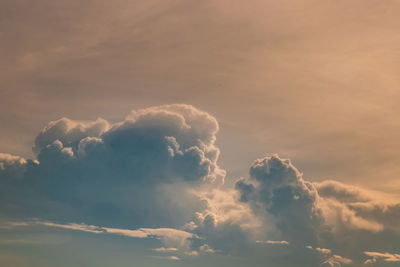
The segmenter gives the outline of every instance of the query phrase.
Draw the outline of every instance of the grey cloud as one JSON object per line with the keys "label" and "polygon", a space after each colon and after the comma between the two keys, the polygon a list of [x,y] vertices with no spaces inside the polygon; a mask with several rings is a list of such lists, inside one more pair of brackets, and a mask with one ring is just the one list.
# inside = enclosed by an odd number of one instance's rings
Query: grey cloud
{"label": "grey cloud", "polygon": [[[292,263],[298,266],[340,266],[345,265],[356,266],[366,261],[378,261],[378,257],[365,258],[364,251],[375,251],[382,250],[392,252],[390,244],[400,244],[398,235],[399,201],[378,193],[330,180],[314,184],[304,179],[302,173],[288,160],[275,155],[258,159],[251,165],[248,179],[240,178],[233,187],[224,184],[225,172],[218,165],[219,150],[215,145],[218,123],[212,116],[189,105],[165,105],[132,111],[123,121],[113,123],[100,119],[93,121],[77,121],[65,118],[49,123],[37,136],[33,147],[38,159],[25,159],[7,154],[0,154],[0,216],[22,222],[26,218],[37,217],[52,223],[45,225],[95,233],[104,232],[127,236],[150,235],[149,229],[180,229],[189,234],[183,243],[185,248],[178,258],[215,253],[248,257],[252,253],[261,260],[267,258],[279,265],[285,266]],[[159,253],[173,253],[181,241],[172,242],[169,238],[155,251]],[[67,224],[71,222],[84,221],[85,225]],[[99,228],[90,225],[108,225]],[[128,228],[143,229],[138,232]],[[316,249],[306,249],[306,245]]]}
{"label": "grey cloud", "polygon": [[342,202],[366,202],[371,200],[371,196],[361,189],[359,187],[346,185],[337,181],[332,180],[328,180],[320,183],[314,183],[318,190],[319,195],[326,198],[333,198]]}
{"label": "grey cloud", "polygon": [[[288,161],[275,155],[256,160],[250,168],[250,180],[241,179],[236,184],[236,188],[240,193],[240,202],[249,203],[255,213],[259,215],[264,212],[275,217],[277,226],[285,234],[289,234],[292,238],[295,233],[289,233],[284,227],[285,223],[295,222],[297,226],[292,228],[300,229],[304,227],[303,231],[308,227],[310,232],[314,233],[316,237],[323,232],[357,230],[364,230],[372,232],[379,232],[385,230],[397,231],[394,222],[399,215],[398,211],[399,201],[395,198],[391,198],[387,195],[334,181],[326,181],[319,183],[311,183],[303,179],[301,173]],[[301,239],[306,243],[311,240]]]}
{"label": "grey cloud", "polygon": [[276,226],[282,232],[283,237],[291,243],[305,243],[314,244],[318,241],[317,232],[321,223],[321,215],[316,205],[316,201],[318,197],[318,193],[312,184],[303,180],[300,172],[293,166],[289,160],[284,160],[275,155],[274,156],[262,158],[255,161],[250,168],[250,177],[249,181],[241,180],[236,183],[236,187],[241,194],[240,201],[249,203],[253,210],[257,213],[259,211],[273,215],[276,220]]}
{"label": "grey cloud", "polygon": [[27,161],[23,158],[16,156],[8,154],[2,153],[0,153],[0,179],[17,179],[22,177],[26,169]]}
{"label": "grey cloud", "polygon": [[252,211],[253,215],[263,220],[262,228],[267,229],[272,223],[279,231],[279,237],[289,240],[292,253],[300,259],[301,249],[302,244],[311,244],[306,246],[316,253],[308,258],[323,259],[323,266],[341,266],[345,264],[353,266],[357,266],[362,263],[363,248],[373,248],[390,249],[389,241],[399,245],[398,226],[397,222],[400,218],[398,212],[399,200],[384,194],[333,181],[326,181],[319,183],[312,183],[304,180],[301,173],[288,160],[280,158],[276,155],[255,160],[250,169],[250,178],[237,181],[236,188],[240,194],[238,198],[240,202],[248,204]]}
{"label": "grey cloud", "polygon": [[[221,185],[226,173],[217,166],[219,151],[214,144],[218,126],[217,121],[211,116],[188,105],[167,105],[134,111],[122,121],[112,124],[102,119],[90,122],[72,120],[65,118],[49,123],[37,136],[34,147],[38,161],[27,160],[4,154],[0,157],[1,167],[0,171],[2,198],[0,211],[6,216],[33,217],[62,221],[79,219],[89,223],[136,225],[157,226],[165,225],[180,226],[186,223],[193,215],[195,210],[202,210],[202,204],[200,200],[188,192],[189,188],[194,188],[209,184]],[[18,173],[19,179],[15,179]]]}
{"label": "grey cloud", "polygon": [[325,181],[320,183],[314,183],[318,190],[319,195],[324,198],[328,199],[333,202],[342,209],[346,209],[354,214],[371,222],[374,222],[381,225],[381,230],[385,229],[399,233],[400,233],[398,222],[400,218],[400,207],[399,200],[394,196],[380,192],[363,189],[359,187],[345,184],[335,181]]}

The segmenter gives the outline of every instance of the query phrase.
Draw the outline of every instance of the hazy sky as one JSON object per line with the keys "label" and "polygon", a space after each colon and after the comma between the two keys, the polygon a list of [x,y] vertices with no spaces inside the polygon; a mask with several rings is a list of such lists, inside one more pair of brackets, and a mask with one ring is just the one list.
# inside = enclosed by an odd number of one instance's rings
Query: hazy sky
{"label": "hazy sky", "polygon": [[[63,216],[49,215],[51,208],[37,204],[38,213],[27,213],[28,207],[8,195],[1,198],[5,238],[0,240],[0,262],[13,266],[108,266],[107,259],[119,258],[122,266],[131,266],[135,254],[134,266],[199,266],[204,264],[202,252],[212,266],[243,266],[250,256],[253,266],[286,266],[298,261],[281,261],[279,249],[267,255],[279,255],[265,261],[262,249],[242,245],[251,251],[237,254],[235,249],[221,246],[218,240],[208,241],[210,233],[203,229],[194,232],[182,227],[196,213],[210,211],[188,195],[171,201],[176,204],[186,200],[189,204],[172,221],[159,206],[164,192],[186,192],[186,182],[210,176],[226,177],[221,198],[242,209],[240,214],[224,210],[222,221],[235,229],[222,231],[221,238],[228,232],[248,235],[242,228],[249,223],[231,219],[252,213],[259,222],[252,236],[262,233],[264,239],[290,239],[290,246],[299,240],[298,235],[270,234],[273,225],[291,218],[288,210],[281,214],[275,210],[273,200],[264,208],[258,197],[275,186],[263,181],[259,173],[249,175],[249,168],[257,167],[252,161],[278,153],[280,162],[295,173],[298,169],[303,175],[284,172],[284,183],[296,184],[294,197],[304,191],[316,206],[309,210],[310,203],[304,204],[308,214],[320,209],[326,211],[320,220],[327,222],[334,219],[331,211],[343,206],[341,221],[352,229],[374,232],[375,238],[365,239],[377,244],[386,243],[384,250],[351,244],[362,252],[388,253],[398,260],[388,261],[379,254],[364,254],[365,260],[357,259],[355,250],[340,256],[346,242],[333,234],[323,234],[332,251],[319,253],[330,257],[319,258],[320,264],[351,264],[399,261],[400,228],[394,226],[400,215],[397,199],[400,195],[400,118],[400,2],[396,0],[379,0],[183,1],[148,1],[122,0],[108,1],[0,0],[0,154],[0,178],[4,177],[3,188],[13,188],[23,199],[25,185],[9,185],[8,178],[15,176],[47,180],[39,183],[56,188],[61,185],[47,181],[52,176],[129,175],[123,171],[115,172],[115,166],[95,171],[94,165],[106,159],[133,156],[122,148],[114,149],[114,145],[127,142],[125,147],[148,151],[142,133],[149,133],[150,150],[159,151],[162,142],[152,135],[163,133],[182,158],[172,170],[148,162],[150,154],[134,154],[133,165],[158,167],[161,174],[136,169],[132,172],[141,177],[184,177],[166,179],[181,189],[159,187],[154,181],[143,191],[162,196],[157,200],[144,199],[149,209],[160,210],[158,217],[142,214],[144,207],[129,208],[130,215],[120,216],[119,221],[106,220],[97,213],[76,210],[72,202],[42,192],[43,198],[62,203]],[[166,260],[151,250],[153,240],[119,240],[85,231],[45,225],[44,221],[64,225],[83,222],[85,226],[110,227],[117,229],[164,228],[179,229],[207,241],[195,248],[180,244],[179,260]],[[95,158],[64,166],[64,156],[71,152],[74,157],[91,147],[92,143],[101,142],[107,148],[102,159]],[[198,147],[200,155],[210,161],[207,169],[197,156],[187,160],[184,156],[190,146]],[[175,103],[193,105],[167,116],[169,108],[157,106]],[[42,129],[50,122],[64,117],[71,119],[52,126],[55,130],[47,135]],[[188,132],[176,121],[183,116],[187,124],[202,132]],[[304,259],[304,265],[311,264],[304,252],[294,248],[292,254]],[[88,248],[85,256],[70,245],[77,242]],[[182,262],[184,253],[200,254],[190,263]],[[382,216],[378,207],[394,207],[393,214]],[[136,131],[126,133],[120,123],[128,121]],[[39,160],[41,165],[12,157],[8,154]],[[25,236],[25,230],[32,237],[27,244],[14,243]],[[168,246],[165,235],[150,235]],[[337,205],[317,198],[330,199],[331,194],[336,195]],[[28,224],[21,228],[7,225],[10,221]],[[341,196],[357,195],[358,201],[343,200]],[[83,122],[79,126],[76,121],[94,121],[100,117],[106,120],[95,123]],[[142,220],[136,218],[130,223],[132,213],[147,217]],[[174,147],[166,132],[176,139],[179,148]],[[132,111],[145,109],[132,116],[131,121],[125,117]],[[356,187],[350,189],[339,183],[327,183],[329,179]],[[306,251],[318,253],[311,241]],[[270,166],[276,157],[270,158],[260,165]],[[219,123],[219,133],[212,127],[214,119]],[[143,147],[136,147],[135,138],[144,142]],[[285,247],[285,244],[264,243],[268,246]],[[286,166],[284,158],[290,158],[294,165]],[[52,154],[54,149],[62,151],[63,157]],[[65,254],[78,255],[64,262]],[[51,249],[52,259],[42,260]],[[363,206],[367,201],[375,204],[369,209]],[[99,212],[113,217],[111,210]],[[239,187],[237,180],[242,177],[246,179]],[[135,122],[143,115],[145,124]],[[79,134],[67,132],[78,127]],[[188,117],[200,113],[193,122]],[[128,205],[122,200],[112,205]],[[108,205],[106,200],[93,205]],[[103,194],[99,183],[96,193]],[[82,186],[90,191],[90,182]],[[289,232],[278,227],[275,232]],[[208,140],[210,136],[217,139],[215,143]],[[103,188],[114,188],[106,182]],[[312,190],[306,184],[314,182]],[[105,251],[114,251],[110,257]],[[329,225],[335,230],[342,227]]]}

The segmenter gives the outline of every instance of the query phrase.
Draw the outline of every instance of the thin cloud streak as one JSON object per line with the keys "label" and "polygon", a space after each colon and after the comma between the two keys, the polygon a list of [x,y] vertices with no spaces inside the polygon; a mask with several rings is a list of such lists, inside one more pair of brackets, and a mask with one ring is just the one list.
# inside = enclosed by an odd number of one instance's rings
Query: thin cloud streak
{"label": "thin cloud streak", "polygon": [[268,240],[266,241],[256,241],[256,243],[263,244],[281,245],[289,245],[289,242],[287,241],[280,241]]}
{"label": "thin cloud streak", "polygon": [[142,228],[135,230],[113,228],[82,224],[73,223],[65,224],[59,224],[50,222],[34,221],[36,222],[29,223],[25,222],[17,225],[20,226],[25,226],[40,225],[45,226],[65,229],[79,231],[88,232],[98,234],[111,234],[120,235],[133,238],[180,238],[185,239],[197,236],[195,234],[180,230],[171,228],[154,228],[156,229],[148,228]]}
{"label": "thin cloud streak", "polygon": [[369,252],[367,251],[363,253],[371,258],[372,256],[372,259],[369,259],[365,261],[365,264],[373,264],[380,260],[388,262],[400,262],[400,254],[394,254],[386,252],[382,253],[383,252]]}
{"label": "thin cloud streak", "polygon": [[[86,232],[96,234],[107,234],[125,236],[125,237],[142,239],[149,238],[159,239],[166,244],[174,244],[178,247],[164,247],[151,249],[154,251],[168,253],[181,253],[184,255],[196,256],[200,253],[189,249],[190,243],[188,240],[194,238],[198,239],[199,237],[195,234],[187,232],[182,230],[170,228],[142,228],[134,230],[113,228],[89,225],[83,223],[79,224],[75,223],[62,224],[45,221],[34,220],[27,222],[11,222],[3,223],[10,229],[20,227],[42,226],[77,231]],[[10,244],[15,243],[28,244],[32,244],[32,242],[24,240],[0,240],[0,243]],[[202,246],[201,245],[200,250],[209,253],[215,252],[210,248]],[[175,256],[162,257],[174,260],[180,260],[180,258]]]}

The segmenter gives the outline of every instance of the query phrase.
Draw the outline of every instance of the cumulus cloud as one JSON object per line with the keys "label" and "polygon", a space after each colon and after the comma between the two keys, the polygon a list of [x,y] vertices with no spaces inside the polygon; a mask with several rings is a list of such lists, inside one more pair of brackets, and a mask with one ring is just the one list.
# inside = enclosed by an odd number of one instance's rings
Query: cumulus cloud
{"label": "cumulus cloud", "polygon": [[143,225],[156,226],[160,224],[180,226],[189,220],[193,215],[193,210],[201,210],[202,202],[187,190],[202,186],[222,184],[226,172],[217,165],[219,150],[214,144],[218,130],[218,123],[213,117],[188,105],[167,105],[132,111],[122,122],[110,123],[102,119],[91,121],[76,121],[66,118],[51,122],[36,137],[34,149],[38,160],[27,160],[6,154],[0,154],[0,189],[3,200],[0,205],[0,211],[4,216],[25,217],[29,216],[68,221],[82,220],[86,222],[116,225],[125,222],[130,225]]}
{"label": "cumulus cloud", "polygon": [[317,190],[311,183],[304,181],[300,172],[293,166],[289,160],[281,159],[276,155],[255,160],[250,169],[250,180],[240,180],[236,183],[236,187],[240,194],[240,201],[248,203],[256,214],[271,214],[274,216],[276,225],[286,239],[292,243],[299,243],[304,244],[304,242],[315,244],[317,240],[316,231],[321,223],[321,213],[317,206],[318,196]]}
{"label": "cumulus cloud", "polygon": [[[319,182],[307,181],[290,160],[274,155],[255,160],[250,167],[249,178],[239,178],[234,185],[224,185],[225,171],[218,166],[219,150],[215,144],[219,125],[214,117],[189,105],[165,105],[133,111],[120,122],[112,123],[100,118],[93,121],[79,121],[63,118],[49,123],[36,137],[34,147],[36,159],[26,159],[4,153],[0,153],[0,219],[15,222],[0,227],[4,229],[35,224],[43,226],[99,234],[118,235],[133,238],[151,238],[160,240],[158,247],[151,249],[161,257],[177,260],[187,257],[218,253],[233,255],[249,255],[253,252],[260,260],[280,254],[284,259],[288,252],[299,260],[293,261],[299,266],[321,265],[330,266],[355,265],[359,263],[393,262],[397,254],[364,251],[391,251],[390,243],[400,245],[399,233],[400,203],[395,197],[331,180]],[[27,224],[26,218],[40,218]],[[72,221],[86,224],[68,223]]]}
{"label": "cumulus cloud", "polygon": [[[110,123],[102,119],[91,121],[76,121],[66,118],[51,122],[36,137],[34,149],[38,160],[27,160],[6,154],[1,154],[0,185],[1,196],[0,211],[1,216],[10,219],[41,218],[42,225],[95,233],[106,233],[141,238],[153,235],[162,240],[165,248],[184,248],[184,254],[192,256],[216,252],[213,247],[198,237],[197,233],[204,233],[207,224],[204,218],[211,214],[218,215],[218,223],[222,228],[214,229],[214,233],[226,231],[226,236],[235,231],[242,232],[236,223],[246,207],[231,209],[237,202],[228,194],[217,189],[224,183],[225,172],[217,164],[219,150],[215,145],[216,137],[219,127],[216,119],[207,113],[188,105],[166,105],[133,111],[120,122]],[[175,229],[191,223],[195,225],[192,233]],[[215,213],[213,202],[224,202],[225,208]],[[216,245],[221,239],[220,235],[211,240]],[[84,221],[85,224],[67,223],[70,221]],[[97,227],[92,225],[110,225],[110,227]],[[130,227],[138,228],[138,230],[126,230]],[[215,193],[206,195],[209,190]],[[56,224],[50,221],[62,222]]]}
{"label": "cumulus cloud", "polygon": [[66,118],[62,118],[55,121],[50,122],[38,135],[35,140],[35,144],[33,148],[34,152],[38,154],[44,150],[49,145],[58,140],[62,144],[67,147],[72,147],[73,144],[77,144],[83,139],[87,137],[99,137],[106,131],[110,128],[110,124],[105,120],[100,118],[95,121],[76,121]]}
{"label": "cumulus cloud", "polygon": [[[19,174],[23,173],[24,169],[25,164],[26,166],[27,161],[24,159],[20,157],[11,155],[10,154],[0,153],[0,174],[4,176],[4,177],[11,174],[11,173],[15,176],[19,171]],[[5,172],[9,170],[9,173]]]}
{"label": "cumulus cloud", "polygon": [[[236,187],[240,194],[240,202],[249,203],[255,213],[259,214],[264,211],[275,216],[277,225],[283,232],[288,233],[295,228],[299,235],[306,232],[308,237],[318,234],[319,230],[341,231],[345,229],[362,230],[377,232],[387,229],[396,230],[395,218],[399,218],[399,204],[392,198],[353,186],[346,185],[336,181],[326,181],[319,183],[312,183],[303,179],[301,173],[286,159],[281,159],[276,155],[256,160],[251,167],[249,180],[242,179],[236,183]],[[295,223],[297,227],[290,227],[289,223]],[[302,238],[303,241],[310,242],[311,240]],[[296,233],[290,233],[291,238]]]}
{"label": "cumulus cloud", "polygon": [[[344,253],[360,260],[363,246],[359,239],[367,240],[369,246],[378,247],[389,247],[383,240],[387,238],[387,232],[398,232],[398,221],[400,217],[398,210],[398,200],[383,194],[334,181],[325,181],[318,183],[314,183],[304,180],[301,172],[297,170],[289,160],[274,155],[256,160],[251,166],[249,179],[241,179],[237,181],[235,186],[239,193],[239,201],[248,204],[252,211],[253,215],[263,220],[262,226],[265,230],[272,224],[278,229],[279,235],[292,244],[292,248],[299,251],[302,244],[311,244],[306,247],[317,252],[324,258],[323,263],[327,266],[339,266],[352,263],[351,259],[338,255]],[[394,242],[399,243],[399,237],[393,237]],[[335,250],[324,248],[326,245],[334,247]]]}

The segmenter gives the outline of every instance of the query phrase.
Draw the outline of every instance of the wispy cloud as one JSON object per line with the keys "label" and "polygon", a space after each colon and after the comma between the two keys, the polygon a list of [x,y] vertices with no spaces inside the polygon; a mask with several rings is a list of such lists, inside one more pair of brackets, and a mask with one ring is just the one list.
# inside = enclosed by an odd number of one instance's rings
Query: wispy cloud
{"label": "wispy cloud", "polygon": [[364,254],[372,258],[365,261],[364,264],[368,265],[369,264],[373,264],[380,260],[388,262],[400,262],[400,254],[392,254],[387,252],[381,253],[383,252],[369,252],[365,251]]}
{"label": "wispy cloud", "polygon": [[318,252],[322,254],[331,254],[332,252],[332,250],[331,249],[323,248],[316,247],[315,249],[311,246],[306,246],[306,248],[317,251]]}
{"label": "wispy cloud", "polygon": [[343,257],[339,255],[332,255],[331,257],[326,260],[322,263],[322,266],[339,266],[339,267],[343,265],[344,264],[351,264],[353,261],[350,259]]}
{"label": "wispy cloud", "polygon": [[153,258],[166,260],[170,260],[177,261],[181,260],[181,258],[177,256],[153,256]]}
{"label": "wispy cloud", "polygon": [[136,230],[113,228],[105,227],[83,224],[72,223],[66,224],[61,224],[50,222],[36,221],[31,222],[33,223],[18,223],[14,225],[23,226],[34,225],[34,224],[71,230],[87,232],[98,234],[113,234],[120,235],[133,238],[164,238],[170,240],[182,240],[196,236],[195,234],[180,230],[172,228],[140,228]]}
{"label": "wispy cloud", "polygon": [[[104,228],[99,227],[97,226],[82,224],[73,223],[65,224],[60,224],[49,222],[35,221],[35,222],[31,224],[36,224],[51,227],[61,228],[71,230],[88,232],[98,234],[107,232],[108,231]],[[28,225],[30,225],[25,223],[26,227]]]}
{"label": "wispy cloud", "polygon": [[161,248],[155,248],[151,249],[154,251],[161,252],[174,252],[178,251],[178,249],[173,247],[167,247],[169,248],[163,247],[159,247]]}
{"label": "wispy cloud", "polygon": [[332,250],[331,249],[323,248],[318,248],[320,247],[313,248],[312,246],[308,245],[307,244],[306,248],[317,252],[322,255],[323,259],[321,266],[325,266],[329,267],[334,266],[341,266],[344,264],[350,264],[353,262],[352,260],[336,254],[330,255],[332,254]]}
{"label": "wispy cloud", "polygon": [[256,241],[256,243],[263,244],[281,245],[289,245],[289,242],[287,241],[280,241],[268,240],[266,241]]}
{"label": "wispy cloud", "polygon": [[[195,234],[181,230],[172,228],[141,228],[133,230],[129,229],[124,229],[105,227],[84,224],[84,223],[79,224],[75,223],[61,224],[46,221],[35,220],[27,222],[10,222],[5,224],[9,229],[19,227],[35,226],[35,225],[85,232],[96,234],[109,234],[141,239],[146,238],[153,238],[158,239],[167,247],[154,248],[152,251],[168,253],[181,253],[184,255],[196,256],[200,253],[214,253],[214,250],[206,244],[199,247],[199,251],[192,250],[190,247],[191,241],[188,239],[195,238],[199,239],[199,237]],[[181,259],[176,256],[170,256],[169,259],[178,260]]]}

